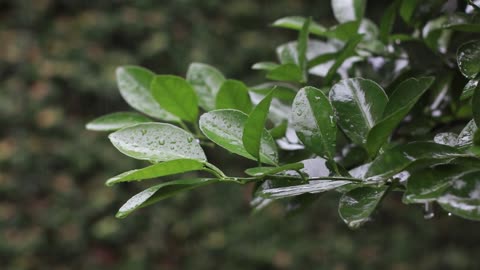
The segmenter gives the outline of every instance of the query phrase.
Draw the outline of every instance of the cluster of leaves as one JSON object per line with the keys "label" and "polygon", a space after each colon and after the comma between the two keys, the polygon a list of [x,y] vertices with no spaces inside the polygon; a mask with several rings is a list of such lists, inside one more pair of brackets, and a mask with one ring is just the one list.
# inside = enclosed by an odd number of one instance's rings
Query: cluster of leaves
{"label": "cluster of leaves", "polygon": [[[403,203],[424,204],[430,210],[434,201],[447,211],[467,219],[480,220],[480,161],[475,136],[480,119],[480,92],[477,88],[480,70],[480,41],[470,39],[472,34],[480,30],[475,18],[480,9],[474,2],[457,6],[454,2],[403,0],[393,1],[380,20],[379,26],[364,17],[366,0],[332,0],[332,8],[339,25],[327,28],[306,17],[285,17],[274,22],[273,26],[298,31],[298,39],[276,48],[279,62],[258,62],[252,68],[266,72],[267,83],[249,87],[240,81],[228,79],[214,67],[199,63],[190,64],[185,78],[169,75],[158,75],[142,67],[124,66],[117,69],[117,82],[121,95],[130,106],[145,115],[132,112],[119,112],[100,117],[87,124],[89,130],[115,131],[109,135],[110,142],[122,153],[133,158],[150,161],[152,165],[137,170],[127,171],[108,180],[106,185],[150,179],[193,171],[203,171],[212,174],[211,178],[185,178],[160,183],[135,195],[120,208],[117,217],[124,217],[136,210],[177,194],[205,185],[224,182],[239,184],[255,183],[251,205],[258,211],[277,199],[286,199],[288,211],[295,211],[312,202],[322,192],[333,190],[340,192],[339,214],[349,227],[356,228],[366,222],[383,198],[391,192],[403,192]],[[258,162],[258,166],[247,169],[244,176],[230,176],[208,161],[202,146],[212,147],[219,146],[235,154]],[[435,129],[447,129],[451,121],[470,117],[474,118],[457,134],[449,131],[436,134],[429,127],[423,140],[408,140],[408,136],[401,136],[401,128],[410,125],[423,125],[417,119],[434,119]],[[469,80],[458,102],[451,102],[453,79],[459,79],[458,70]],[[424,53],[419,47],[428,52],[436,61],[415,62],[416,53]],[[396,23],[412,33],[391,33]],[[425,20],[425,12],[432,14],[433,10],[440,14],[438,18]],[[453,117],[439,118],[448,109]],[[466,12],[455,12],[461,8]]]}

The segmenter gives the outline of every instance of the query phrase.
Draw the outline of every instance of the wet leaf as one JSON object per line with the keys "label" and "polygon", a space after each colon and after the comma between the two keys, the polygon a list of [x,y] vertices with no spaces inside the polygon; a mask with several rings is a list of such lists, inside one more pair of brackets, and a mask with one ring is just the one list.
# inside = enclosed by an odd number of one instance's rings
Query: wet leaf
{"label": "wet leaf", "polygon": [[[253,160],[257,160],[253,156],[249,154],[243,145],[242,138],[243,130],[248,117],[247,115],[237,110],[224,109],[222,110],[217,110],[203,114],[200,118],[200,128],[206,137],[218,145],[233,153],[240,155]],[[275,143],[273,139],[265,128],[263,134],[261,141],[260,152],[260,157],[262,162],[272,165],[276,165],[278,162],[278,155]]]}
{"label": "wet leaf", "polygon": [[248,88],[243,82],[235,80],[226,80],[222,85],[219,90],[216,97],[216,109],[236,109],[248,114],[251,110],[253,106],[248,93]]}
{"label": "wet leaf", "polygon": [[465,86],[463,90],[461,95],[460,100],[464,100],[468,99],[473,96],[476,88],[477,88],[480,78],[478,77],[475,78],[470,80],[469,81]]}
{"label": "wet leaf", "polygon": [[150,90],[151,83],[155,75],[154,73],[144,68],[133,66],[123,66],[116,69],[116,79],[119,90],[124,100],[133,108],[149,116],[166,121],[176,122],[180,119],[164,109],[156,102],[151,93]]}
{"label": "wet leaf", "polygon": [[275,188],[266,189],[262,190],[260,195],[265,198],[278,199],[296,196],[304,194],[309,193],[313,194],[327,191],[332,190],[341,186],[346,185],[351,183],[350,181],[346,181],[318,180],[313,180],[306,184]]}
{"label": "wet leaf", "polygon": [[473,40],[475,41],[470,41],[461,45],[458,49],[457,54],[457,58],[458,66],[463,75],[468,78],[473,79],[479,74],[480,70],[480,40]]}
{"label": "wet leaf", "polygon": [[448,132],[443,132],[445,133],[440,133],[435,135],[434,140],[435,143],[440,144],[451,146],[456,146],[458,143],[458,135],[454,133]]}
{"label": "wet leaf", "polygon": [[148,179],[156,178],[164,176],[182,173],[192,171],[198,170],[202,170],[204,166],[204,162],[198,160],[190,159],[177,159],[159,163],[140,169],[131,170],[118,175],[111,178],[106,181],[106,186],[111,186],[118,183],[125,182],[138,181]]}
{"label": "wet leaf", "polygon": [[192,63],[189,67],[186,76],[187,80],[193,87],[197,93],[199,106],[206,111],[209,111],[215,109],[215,102],[217,93],[225,80],[225,78],[222,73],[215,68],[209,65],[200,63]]}
{"label": "wet leaf", "polygon": [[116,112],[99,117],[91,121],[86,125],[86,129],[96,131],[113,131],[117,130],[133,125],[140,123],[147,122],[152,122],[152,120],[140,114],[132,112]]}
{"label": "wet leaf", "polygon": [[328,99],[320,90],[313,87],[303,87],[298,93],[292,104],[292,112],[290,118],[290,122],[292,127],[296,132],[299,138],[309,150],[318,155],[326,158],[332,160],[335,155],[336,135],[336,124],[334,120],[333,108]]}
{"label": "wet leaf", "polygon": [[257,62],[259,63],[255,63],[252,67],[252,69],[257,70],[265,70],[269,71],[274,69],[275,68],[279,66],[279,64],[274,62]]}
{"label": "wet leaf", "polygon": [[128,200],[119,210],[116,215],[117,218],[124,218],[130,214],[137,209],[145,207],[155,203],[161,200],[166,199],[175,195],[179,193],[183,192],[206,185],[219,182],[218,179],[201,178],[197,179],[184,179],[166,182],[149,188],[137,194]]}
{"label": "wet leaf", "polygon": [[328,71],[328,72],[325,77],[325,81],[327,82],[331,82],[334,76],[345,61],[350,57],[356,55],[356,51],[355,50],[358,44],[362,41],[363,35],[357,35],[353,37],[352,37],[338,53],[338,55],[336,59],[333,64]]}
{"label": "wet leaf", "polygon": [[394,0],[388,7],[384,12],[382,18],[381,16],[380,29],[380,39],[383,43],[387,43],[388,41],[389,33],[390,35],[392,29],[395,22],[397,12],[400,4],[400,0]]}
{"label": "wet leaf", "polygon": [[398,124],[402,121],[419,99],[429,88],[434,81],[433,77],[423,77],[418,79],[414,78],[407,79],[400,84],[391,95],[383,113],[382,119],[376,123],[372,129],[368,132],[367,139],[367,148],[368,152],[371,157],[375,156],[378,151],[388,139]]}
{"label": "wet leaf", "polygon": [[257,104],[248,117],[244,125],[242,140],[244,146],[248,153],[258,160],[260,157],[260,153],[261,141],[264,132],[269,132],[265,130],[265,124],[269,111],[270,106],[273,96],[273,90],[268,94],[266,95],[264,99]]}
{"label": "wet leaf", "polygon": [[273,175],[284,171],[293,170],[299,170],[304,168],[304,164],[299,162],[300,163],[295,163],[287,164],[277,167],[258,167],[250,168],[246,170],[245,171],[246,174],[252,176]]}
{"label": "wet leaf", "polygon": [[151,90],[152,94],[159,104],[168,111],[183,120],[190,122],[196,122],[198,115],[198,101],[194,90],[190,84],[184,79],[180,77],[171,75],[159,75],[154,78],[151,85]]}
{"label": "wet leaf", "polygon": [[291,63],[286,63],[288,64],[283,64],[271,70],[267,73],[267,78],[273,80],[292,82],[305,82],[304,80],[302,71],[298,65]]}
{"label": "wet leaf", "polygon": [[464,218],[479,221],[480,219],[480,171],[473,171],[475,172],[470,172],[456,178],[445,192],[437,201],[445,210],[451,213]]}
{"label": "wet leaf", "polygon": [[480,90],[478,87],[474,92],[474,94],[472,100],[472,110],[473,118],[478,128],[479,125],[480,127]]}
{"label": "wet leaf", "polygon": [[416,7],[418,3],[419,0],[403,0],[400,7],[400,15],[402,18],[406,23],[410,23]]}
{"label": "wet leaf", "polygon": [[307,52],[309,37],[309,27],[311,23],[311,18],[308,18],[304,23],[301,30],[300,29],[297,45],[298,61],[297,59],[298,65],[302,71],[303,77],[302,81],[306,82],[307,80],[308,70],[307,63]]}
{"label": "wet leaf", "polygon": [[[273,22],[272,26],[290,29],[295,30],[301,30],[304,25],[304,24],[307,19],[303,17],[295,16],[290,16],[292,17],[287,17],[281,18]],[[327,30],[326,28],[319,24],[313,21],[312,21],[309,26],[309,32],[313,34],[323,36],[325,31]]]}
{"label": "wet leaf", "polygon": [[331,0],[331,4],[335,18],[341,23],[348,21],[350,21],[362,19],[365,11],[366,4],[367,0]]}
{"label": "wet leaf", "polygon": [[359,227],[366,222],[370,220],[370,217],[373,212],[384,195],[388,187],[380,187],[376,188],[370,187],[361,187],[352,190],[344,194],[341,198],[339,204],[339,213],[344,222],[351,228],[354,229]]}
{"label": "wet leaf", "polygon": [[158,162],[184,158],[205,161],[206,157],[202,149],[199,144],[191,134],[182,129],[170,124],[162,123],[144,123],[128,127],[115,132],[108,136],[113,145],[121,152],[126,155],[136,159],[147,160],[154,162]]}
{"label": "wet leaf", "polygon": [[474,120],[472,120],[467,123],[467,124],[462,130],[458,136],[457,142],[457,146],[464,146],[471,145],[473,142],[474,134],[477,130],[478,129],[476,124]]}
{"label": "wet leaf", "polygon": [[346,79],[341,81],[333,86],[330,92],[330,99],[334,109],[338,125],[342,128],[346,135],[356,144],[364,145],[366,142],[367,135],[370,130],[381,118],[388,100],[387,96],[382,88],[377,84],[370,80],[358,78]]}

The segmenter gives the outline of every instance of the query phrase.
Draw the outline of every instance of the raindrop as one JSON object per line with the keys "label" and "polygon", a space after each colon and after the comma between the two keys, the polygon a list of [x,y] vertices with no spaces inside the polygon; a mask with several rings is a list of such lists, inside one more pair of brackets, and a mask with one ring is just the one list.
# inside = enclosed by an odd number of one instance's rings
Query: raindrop
{"label": "raindrop", "polygon": [[165,143],[166,142],[162,139],[161,140],[160,139],[158,143],[160,144],[158,145],[164,145]]}
{"label": "raindrop", "polygon": [[448,215],[449,217],[452,216],[452,213],[449,212]]}
{"label": "raindrop", "polygon": [[424,206],[424,218],[427,219],[431,219],[435,216],[433,206],[434,205],[430,202],[426,202]]}

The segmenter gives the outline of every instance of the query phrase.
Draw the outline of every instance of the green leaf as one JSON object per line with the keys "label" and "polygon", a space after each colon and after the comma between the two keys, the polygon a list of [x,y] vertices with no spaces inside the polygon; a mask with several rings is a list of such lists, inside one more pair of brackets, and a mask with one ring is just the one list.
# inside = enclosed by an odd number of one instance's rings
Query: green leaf
{"label": "green leaf", "polygon": [[252,109],[253,106],[248,93],[248,88],[243,82],[235,80],[226,80],[221,86],[216,98],[216,109],[236,109],[248,114]]}
{"label": "green leaf", "polygon": [[298,58],[299,60],[297,46],[298,48],[297,42],[288,42],[288,43],[278,46],[276,50],[276,53],[281,64],[294,64],[298,66]]}
{"label": "green leaf", "polygon": [[363,35],[355,35],[357,36],[352,37],[338,53],[338,57],[336,59],[334,63],[330,68],[326,76],[325,77],[325,81],[327,82],[331,82],[334,76],[343,63],[350,57],[356,55],[356,51],[355,50],[358,44],[362,41]]}
{"label": "green leaf", "polygon": [[460,176],[454,180],[452,184],[437,201],[441,206],[445,210],[463,218],[480,221],[480,171],[474,171]]}
{"label": "green leaf", "polygon": [[155,74],[148,70],[140,67],[132,66],[123,66],[116,69],[116,78],[119,90],[124,100],[133,108],[149,116],[166,121],[179,122],[178,118],[161,107],[154,99],[150,91],[150,86]]}
{"label": "green leaf", "polygon": [[472,100],[472,111],[474,120],[477,126],[480,126],[480,92],[479,88],[476,88],[475,92],[474,90],[474,94]]}
{"label": "green leaf", "polygon": [[108,136],[113,145],[122,153],[133,158],[143,160],[148,160],[154,162],[158,162],[184,158],[189,159],[194,159],[204,161],[206,160],[205,154],[199,144],[191,134],[182,129],[170,124],[162,123],[144,123],[128,127],[115,132]]}
{"label": "green leaf", "polygon": [[294,82],[304,82],[304,79],[302,71],[299,66],[293,63],[286,63],[288,64],[283,64],[271,70],[267,73],[267,78],[273,80],[283,81]]}
{"label": "green leaf", "polygon": [[274,87],[275,89],[274,94],[274,98],[276,98],[283,101],[288,104],[292,102],[296,95],[298,89],[294,89],[291,85],[284,83],[274,82],[276,83],[262,83],[262,84],[251,87],[250,86],[250,91],[257,93],[263,96],[266,96]]}
{"label": "green leaf", "polygon": [[368,133],[367,138],[367,148],[369,156],[373,157],[388,139],[396,127],[405,117],[423,94],[427,91],[434,81],[433,77],[423,77],[418,79],[414,78],[410,78],[402,82],[395,90],[392,94],[384,110],[382,119],[376,123]]}
{"label": "green leaf", "polygon": [[111,178],[106,181],[106,186],[111,186],[118,183],[125,182],[138,181],[148,179],[156,178],[164,176],[182,173],[191,171],[200,170],[204,169],[204,163],[198,160],[190,159],[177,159],[175,160],[171,160],[159,163],[140,169],[131,170],[118,175]]}
{"label": "green leaf", "polygon": [[471,17],[464,15],[466,14],[452,13],[454,14],[449,14],[446,21],[442,24],[442,28],[445,29],[449,29],[462,32],[472,33],[476,33],[480,32],[480,25],[476,22],[471,20]]}
{"label": "green leaf", "polygon": [[448,146],[431,142],[413,142],[406,144],[397,146],[386,151],[375,159],[371,164],[365,176],[367,177],[369,181],[378,181],[387,179],[400,172],[417,161],[428,160],[435,160],[444,161],[452,158],[459,157],[463,155],[460,151],[453,147]]}
{"label": "green leaf", "polygon": [[297,45],[298,63],[298,65],[302,71],[303,75],[303,77],[302,81],[306,82],[307,80],[308,71],[307,64],[307,52],[309,37],[309,27],[311,23],[311,18],[308,18],[304,23],[301,30],[299,34]]}
{"label": "green leaf", "polygon": [[285,119],[285,121],[282,121],[281,123],[269,130],[269,132],[272,136],[275,139],[279,139],[284,138],[288,127],[288,123]]}
{"label": "green leaf", "polygon": [[301,195],[303,194],[310,193],[312,194],[319,193],[335,189],[337,188],[351,183],[350,181],[326,180],[313,180],[306,184],[283,187],[265,189],[260,192],[260,196],[267,198],[274,199],[278,199]]}
{"label": "green leaf", "polygon": [[384,12],[382,18],[381,16],[380,29],[380,39],[385,45],[388,41],[389,34],[391,33],[393,25],[394,25],[398,8],[400,3],[400,0],[394,0],[388,7]]}
{"label": "green leaf", "polygon": [[370,220],[370,216],[375,209],[387,190],[387,187],[361,187],[352,190],[344,194],[341,198],[339,204],[339,213],[344,222],[351,228],[354,229],[359,227],[366,222]]}
{"label": "green leaf", "polygon": [[179,193],[206,185],[219,182],[220,180],[216,179],[202,178],[197,179],[184,179],[166,182],[149,188],[137,194],[127,201],[119,210],[116,215],[117,218],[124,218],[137,209],[145,207],[155,203],[161,200],[166,199],[175,195]]}
{"label": "green leaf", "polygon": [[450,132],[446,132],[442,133],[439,133],[435,135],[434,140],[435,143],[440,144],[451,146],[456,146],[458,143],[458,135],[454,133]]}
{"label": "green leaf", "polygon": [[299,170],[304,168],[304,164],[299,162],[297,163],[293,163],[287,164],[277,167],[256,167],[245,170],[246,175],[254,176],[273,175],[278,173],[290,170]]}
{"label": "green leaf", "polygon": [[[248,117],[247,115],[239,111],[228,109],[222,109],[209,112],[202,115],[199,122],[201,131],[203,132],[205,136],[218,145],[231,152],[256,161],[256,158],[249,154],[243,145],[242,140],[243,130]],[[260,158],[262,162],[272,165],[276,165],[278,162],[278,155],[275,142],[269,133],[264,129],[263,135],[261,140],[260,153]]]}
{"label": "green leaf", "polygon": [[273,89],[259,104],[253,109],[245,123],[243,131],[242,140],[244,146],[248,153],[254,157],[254,158],[259,159],[260,155],[261,140],[265,131],[265,124],[269,111],[270,106],[273,96]]}
{"label": "green leaf", "polygon": [[447,52],[452,32],[451,30],[445,29],[444,30],[443,26],[448,20],[447,16],[442,16],[429,21],[428,21],[423,28],[422,33],[423,38],[426,45],[435,52],[439,52],[443,54]]}
{"label": "green leaf", "polygon": [[336,25],[330,28],[325,34],[328,38],[337,39],[343,41],[347,41],[351,39],[352,39],[352,37],[356,36],[359,31],[359,29],[361,22],[360,20],[356,20],[354,21],[350,21]]}
{"label": "green leaf", "polygon": [[358,20],[363,18],[364,13],[367,0],[331,0],[331,4],[335,18],[341,23],[348,21]]}
{"label": "green leaf", "polygon": [[408,24],[410,23],[416,7],[419,1],[420,0],[403,0],[400,7],[400,15],[404,21]]}
{"label": "green leaf", "polygon": [[328,99],[319,89],[312,87],[303,87],[298,93],[293,102],[290,120],[291,127],[295,130],[299,138],[308,149],[314,153],[330,160],[335,156],[336,136],[337,127],[334,118],[333,108]]}
{"label": "green leaf", "polygon": [[476,77],[476,78],[469,80],[469,81],[465,86],[460,97],[460,100],[466,100],[473,96],[476,88],[479,85],[480,77]]}
{"label": "green leaf", "polygon": [[381,118],[388,100],[387,96],[382,88],[377,84],[370,80],[358,78],[346,79],[341,81],[333,86],[330,92],[330,99],[334,109],[338,125],[342,128],[346,135],[355,143],[363,146],[366,142],[367,135],[370,130]]}
{"label": "green leaf", "polygon": [[[307,19],[303,17],[295,16],[290,16],[292,17],[287,17],[281,18],[273,22],[272,26],[277,27],[295,30],[301,30],[304,25],[304,24]],[[325,31],[327,30],[325,27],[313,21],[312,21],[309,26],[309,32],[313,34],[323,36]]]}
{"label": "green leaf", "polygon": [[215,102],[217,93],[225,80],[225,78],[222,73],[215,68],[209,65],[200,63],[192,63],[189,67],[186,76],[187,80],[193,87],[197,93],[199,106],[206,111],[209,111],[215,109]]}
{"label": "green leaf", "polygon": [[461,174],[466,172],[466,168],[463,166],[446,164],[448,165],[441,165],[427,168],[413,172],[408,179],[406,192],[404,193],[403,202],[406,203],[423,203],[431,201],[434,201],[439,198],[450,185],[453,178]]}
{"label": "green leaf", "polygon": [[140,123],[147,122],[152,122],[152,120],[140,114],[132,112],[117,112],[102,116],[91,121],[86,125],[86,129],[96,131],[114,131],[122,128]]}
{"label": "green leaf", "polygon": [[467,124],[462,130],[459,135],[457,141],[457,146],[461,147],[471,145],[473,142],[474,134],[478,129],[476,124],[474,120],[470,120]]}
{"label": "green leaf", "polygon": [[468,78],[471,79],[475,78],[480,72],[480,40],[473,40],[475,41],[470,41],[463,44],[458,48],[457,53],[457,60],[459,68],[463,75]]}
{"label": "green leaf", "polygon": [[151,89],[152,94],[159,104],[168,111],[183,120],[190,122],[196,122],[198,115],[198,104],[197,97],[193,88],[186,80],[178,76],[166,75],[160,75],[155,77],[152,82]]}
{"label": "green leaf", "polygon": [[259,63],[255,63],[252,67],[252,69],[257,70],[265,70],[269,71],[274,69],[275,68],[279,66],[280,65],[274,62],[257,62]]}

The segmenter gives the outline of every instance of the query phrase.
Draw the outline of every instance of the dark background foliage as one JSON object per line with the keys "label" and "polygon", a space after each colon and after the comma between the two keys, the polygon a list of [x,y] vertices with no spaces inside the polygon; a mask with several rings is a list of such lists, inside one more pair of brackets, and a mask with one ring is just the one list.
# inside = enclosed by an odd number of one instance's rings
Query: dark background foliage
{"label": "dark background foliage", "polygon": [[[112,188],[104,187],[104,180],[120,172],[139,167],[140,163],[118,153],[103,135],[83,130],[86,121],[102,114],[129,109],[117,91],[114,79],[115,66],[130,64],[145,66],[157,72],[184,75],[190,61],[209,62],[230,77],[256,83],[261,76],[250,70],[251,64],[260,60],[273,59],[275,46],[295,37],[295,33],[267,27],[274,19],[289,15],[311,16],[326,25],[334,25],[328,1],[285,0],[273,1],[197,1],[193,0],[161,1],[144,0],[130,1],[5,0],[0,3],[0,235],[0,264],[2,269],[321,269],[472,269],[479,267],[476,255],[480,254],[478,224],[443,214],[431,220],[424,220],[421,208],[402,205],[398,196],[389,196],[376,215],[374,222],[357,231],[350,231],[337,216],[337,194],[328,194],[307,210],[293,217],[286,218],[280,205],[275,205],[258,215],[250,215],[248,202],[249,190],[235,185],[219,185],[203,188],[144,209],[124,220],[116,220],[113,215],[121,204],[144,186],[140,184],[123,185]],[[248,164],[239,164],[234,157],[222,151],[210,152],[210,157],[229,171],[240,171]],[[369,1],[367,16],[378,22],[385,5],[384,1]]]}

